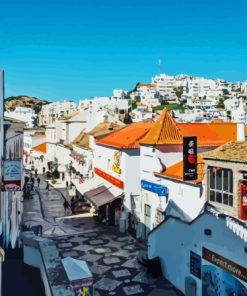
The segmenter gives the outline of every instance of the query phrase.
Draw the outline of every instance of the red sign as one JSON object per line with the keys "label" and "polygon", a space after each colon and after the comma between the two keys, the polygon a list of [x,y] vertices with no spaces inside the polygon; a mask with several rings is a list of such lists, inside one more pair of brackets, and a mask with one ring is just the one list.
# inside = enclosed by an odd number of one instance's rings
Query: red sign
{"label": "red sign", "polygon": [[124,187],[124,185],[123,181],[120,180],[108,174],[97,168],[94,168],[94,172],[101,177],[107,181],[111,183],[117,187],[121,189],[125,188]]}
{"label": "red sign", "polygon": [[247,270],[245,267],[241,266],[226,258],[211,251],[204,247],[202,249],[202,255],[203,259],[204,259],[219,267],[223,270],[231,274],[236,277],[245,282],[247,282]]}

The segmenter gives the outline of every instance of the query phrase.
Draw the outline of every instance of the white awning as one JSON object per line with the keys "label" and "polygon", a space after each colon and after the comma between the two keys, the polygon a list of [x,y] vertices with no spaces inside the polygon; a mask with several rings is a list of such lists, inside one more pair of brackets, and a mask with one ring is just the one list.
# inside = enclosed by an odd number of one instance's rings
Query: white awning
{"label": "white awning", "polygon": [[83,183],[80,183],[79,179],[73,179],[72,182],[76,187],[76,188],[80,193],[80,194],[84,195],[84,193],[91,190],[96,189],[100,187],[105,186],[107,189],[112,195],[117,197],[123,195],[123,190],[120,189],[109,182],[105,180],[97,175],[94,175],[94,177],[90,179],[85,180]]}

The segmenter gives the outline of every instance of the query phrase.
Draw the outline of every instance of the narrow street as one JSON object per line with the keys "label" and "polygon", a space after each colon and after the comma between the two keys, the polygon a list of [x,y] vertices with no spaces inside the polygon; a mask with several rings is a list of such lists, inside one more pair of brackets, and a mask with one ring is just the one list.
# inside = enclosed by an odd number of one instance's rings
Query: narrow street
{"label": "narrow street", "polygon": [[46,182],[41,175],[41,183],[39,188],[35,187],[35,193],[32,199],[24,201],[24,214],[23,221],[25,225],[29,227],[42,226],[43,235],[54,241],[61,257],[62,258],[69,256],[87,261],[93,274],[94,282],[95,296],[122,295],[145,295],[150,296],[169,295],[167,296],[182,295],[172,285],[161,277],[157,278],[153,278],[146,274],[146,269],[138,263],[137,258],[139,252],[143,247],[136,240],[126,233],[123,234],[118,231],[117,227],[103,225],[96,223],[93,217],[69,217],[63,218],[65,213],[63,205],[64,197],[68,198],[66,189],[55,189],[51,187],[49,191],[46,190]]}

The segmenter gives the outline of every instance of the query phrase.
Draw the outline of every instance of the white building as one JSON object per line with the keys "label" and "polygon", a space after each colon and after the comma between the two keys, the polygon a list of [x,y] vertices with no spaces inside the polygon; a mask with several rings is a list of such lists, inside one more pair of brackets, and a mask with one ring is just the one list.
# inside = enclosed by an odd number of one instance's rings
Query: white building
{"label": "white building", "polygon": [[[168,201],[172,200],[190,220],[194,219],[199,214],[205,203],[205,198],[204,185],[202,182],[202,176],[201,159],[198,155],[198,177],[194,182],[184,181],[183,176],[183,137],[193,136],[197,136],[198,153],[211,150],[230,141],[243,140],[245,139],[243,124],[221,122],[205,123],[175,123],[166,108],[156,122],[147,134],[141,141],[141,156],[140,169],[141,193],[140,198],[136,198],[136,222],[137,231],[141,238],[145,239],[149,231],[159,224],[162,219],[162,213],[166,208]],[[189,206],[193,203],[193,207]]]}
{"label": "white building", "polygon": [[[0,159],[4,158],[3,157],[4,139],[3,118],[4,108],[3,109],[4,99],[4,73],[0,68],[0,144],[1,142],[0,149]],[[1,206],[0,215],[0,235],[1,239],[0,248],[0,295],[2,295],[2,263],[4,260],[5,254],[3,248],[3,222],[3,212],[2,208],[3,204],[2,191],[0,191],[0,202]],[[1,177],[3,173],[2,171],[2,167],[0,164],[0,173]],[[1,189],[3,185],[1,181]]]}
{"label": "white building", "polygon": [[[22,202],[22,191],[4,191],[0,194],[2,195],[1,202],[2,231],[2,243],[5,248],[11,246],[12,248],[16,247],[18,237],[20,233],[21,219],[23,209]],[[4,151],[3,155],[5,160],[19,160],[22,165],[23,143],[23,130],[25,123],[21,121],[16,120],[9,118],[5,118],[4,123]],[[21,175],[22,177],[22,186],[24,179],[24,172],[22,167]]]}
{"label": "white building", "polygon": [[[247,184],[247,174],[246,165],[247,145],[245,140],[238,142],[230,142],[221,147],[203,154],[205,195],[206,207],[204,213],[200,214],[190,222],[183,213],[182,208],[174,205],[168,206],[165,212],[166,217],[164,222],[150,232],[148,239],[148,257],[153,258],[158,256],[160,259],[163,275],[186,295],[217,295],[217,290],[222,295],[245,295],[247,290],[247,264],[245,258],[247,251],[246,247],[247,237],[247,206],[246,202]],[[195,205],[187,200],[189,206],[193,209]],[[179,265],[179,273],[176,271]]]}
{"label": "white building", "polygon": [[121,111],[119,110],[127,111],[128,109],[128,100],[123,98],[122,96],[120,97],[112,96],[114,97],[95,97],[88,99],[80,100],[79,103],[79,109],[81,110],[90,109],[90,111],[96,111],[96,112],[100,110],[113,110],[115,113],[115,110]]}
{"label": "white building", "polygon": [[30,128],[35,126],[34,125],[34,124],[38,116],[37,115],[31,108],[23,107],[16,107],[14,111],[12,111],[8,110],[4,112],[4,116],[15,119],[20,120],[26,123],[26,127]]}
{"label": "white building", "polygon": [[206,295],[245,295],[247,290],[247,281],[246,247],[247,237],[238,235],[239,231],[247,233],[246,225],[240,222],[236,222],[232,218],[217,211],[213,207],[208,207],[205,212],[189,223],[182,218],[175,217],[171,214],[167,216],[166,220],[162,223],[149,234],[148,243],[148,258],[159,257],[163,274],[170,282],[187,296]]}
{"label": "white building", "polygon": [[26,129],[24,130],[23,143],[23,152],[24,160],[23,158],[24,164],[24,165],[29,163],[30,161],[31,151],[33,147],[41,144],[45,142],[46,142],[46,138],[45,131],[44,129],[36,130],[38,129]]}
{"label": "white building", "polygon": [[49,125],[53,124],[56,120],[62,117],[65,117],[72,113],[76,111],[76,103],[73,101],[67,101],[66,100],[59,102],[55,102],[45,105],[43,105],[40,113],[39,114],[39,124],[40,126],[45,125]]}
{"label": "white building", "polygon": [[[94,169],[94,178],[82,184],[83,185],[77,184],[77,190],[90,201],[97,206],[103,219],[107,220],[111,224],[122,224],[124,229],[127,227],[131,232],[131,215],[127,221],[128,213],[132,213],[134,204],[134,198],[139,195],[139,175],[140,157],[139,140],[148,132],[153,123],[142,122],[131,124],[100,139],[96,139],[96,145],[93,151],[94,159],[93,165]],[[110,188],[110,192],[106,192],[106,188]],[[101,205],[100,201],[100,197],[104,201]]]}

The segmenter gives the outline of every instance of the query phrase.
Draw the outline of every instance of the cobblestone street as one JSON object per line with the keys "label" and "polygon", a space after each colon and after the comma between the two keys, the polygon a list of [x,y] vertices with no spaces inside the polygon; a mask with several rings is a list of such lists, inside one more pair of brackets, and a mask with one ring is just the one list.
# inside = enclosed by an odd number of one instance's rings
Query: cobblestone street
{"label": "cobblestone street", "polygon": [[63,196],[59,191],[52,188],[48,192],[45,188],[46,183],[42,180],[40,188],[36,188],[33,198],[24,202],[24,212],[23,223],[28,227],[42,226],[43,235],[54,241],[62,259],[68,256],[73,258],[87,261],[93,275],[95,296],[122,295],[142,295],[153,296],[166,295],[170,296],[182,294],[178,291],[168,282],[163,277],[153,278],[146,274],[146,268],[138,263],[137,258],[138,253],[144,247],[128,234],[123,234],[118,231],[117,227],[103,225],[96,223],[93,217],[64,217],[64,212],[63,203],[66,196],[66,189],[62,189]]}

